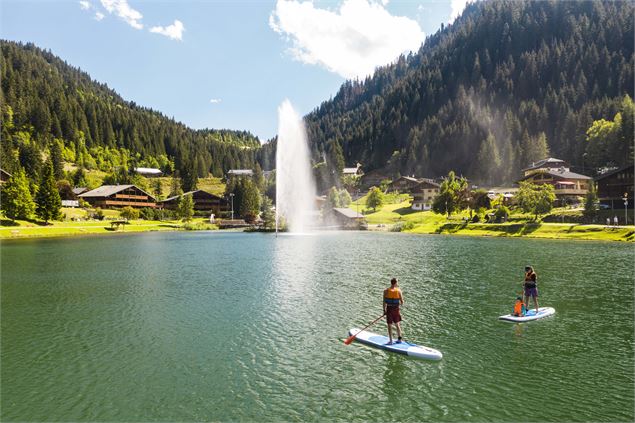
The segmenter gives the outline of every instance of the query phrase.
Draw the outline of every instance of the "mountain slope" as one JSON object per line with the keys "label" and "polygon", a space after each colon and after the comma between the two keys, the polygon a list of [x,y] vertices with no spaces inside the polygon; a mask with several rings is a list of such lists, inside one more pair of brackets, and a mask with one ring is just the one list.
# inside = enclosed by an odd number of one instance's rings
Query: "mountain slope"
{"label": "mountain slope", "polygon": [[3,166],[10,171],[18,164],[10,157],[23,155],[25,140],[32,139],[38,149],[45,150],[53,139],[62,140],[66,159],[86,167],[97,167],[105,171],[121,164],[122,158],[130,164],[160,165],[174,159],[177,167],[189,166],[195,168],[200,177],[210,172],[219,177],[230,167],[253,167],[256,151],[261,147],[258,138],[246,131],[216,130],[194,130],[155,111],[124,100],[106,85],[92,80],[88,74],[68,64],[56,56],[31,44],[25,44],[2,40],[0,46],[2,52],[1,101],[3,121],[2,146],[4,155]]}
{"label": "mountain slope", "polygon": [[[521,168],[549,154],[568,160],[574,165],[582,166],[586,147],[586,132],[596,118],[614,119],[626,94],[633,96],[634,57],[633,50],[633,3],[605,1],[528,1],[502,0],[478,2],[470,5],[456,22],[427,39],[419,52],[398,59],[394,64],[378,69],[373,76],[363,81],[347,81],[333,99],[325,102],[305,118],[316,162],[326,157],[330,167],[338,168],[343,163],[363,162],[366,171],[381,168],[395,173],[440,176],[452,169],[483,183],[513,182]],[[609,164],[619,165],[629,160],[628,145],[614,152]]]}

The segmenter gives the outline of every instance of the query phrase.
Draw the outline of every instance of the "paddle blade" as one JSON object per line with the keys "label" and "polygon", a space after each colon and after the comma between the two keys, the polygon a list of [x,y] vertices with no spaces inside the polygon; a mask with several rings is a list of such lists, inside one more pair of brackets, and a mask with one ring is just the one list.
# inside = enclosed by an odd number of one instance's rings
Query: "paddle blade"
{"label": "paddle blade", "polygon": [[352,335],[348,337],[344,342],[346,345],[350,345],[353,341],[355,339],[356,335]]}

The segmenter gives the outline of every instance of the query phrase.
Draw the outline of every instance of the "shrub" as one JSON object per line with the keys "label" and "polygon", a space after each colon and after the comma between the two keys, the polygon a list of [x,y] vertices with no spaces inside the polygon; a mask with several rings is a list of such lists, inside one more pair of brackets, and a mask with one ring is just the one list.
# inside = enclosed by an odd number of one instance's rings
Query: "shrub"
{"label": "shrub", "polygon": [[502,205],[495,211],[494,216],[497,222],[503,222],[507,220],[509,216],[510,212],[508,208],[506,206]]}
{"label": "shrub", "polygon": [[125,206],[121,211],[120,216],[125,219],[130,220],[138,219],[140,215],[140,214],[139,210],[137,210],[129,206]]}
{"label": "shrub", "polygon": [[414,222],[410,221],[399,221],[391,227],[391,231],[394,232],[401,232],[414,229],[415,225],[416,226]]}

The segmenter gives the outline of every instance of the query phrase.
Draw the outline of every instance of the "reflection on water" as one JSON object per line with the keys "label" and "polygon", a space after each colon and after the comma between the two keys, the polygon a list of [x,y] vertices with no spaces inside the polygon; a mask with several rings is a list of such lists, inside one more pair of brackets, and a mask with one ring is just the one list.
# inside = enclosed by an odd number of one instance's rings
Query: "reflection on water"
{"label": "reflection on water", "polygon": [[[321,233],[310,236],[211,232],[129,235],[112,237],[3,243],[2,254],[0,417],[6,421],[478,421],[633,421],[633,245],[367,233]],[[406,339],[441,350],[445,358],[439,362],[426,362],[343,341],[350,327],[363,327],[382,312],[381,295],[392,276],[398,277],[406,300],[403,325]],[[540,277],[541,304],[557,308],[556,316],[523,325],[498,321],[498,316],[508,313],[528,262],[534,265]],[[527,408],[527,396],[519,392],[518,380],[541,385],[531,391],[532,413],[517,413]],[[373,330],[384,333],[386,324],[380,320]]]}

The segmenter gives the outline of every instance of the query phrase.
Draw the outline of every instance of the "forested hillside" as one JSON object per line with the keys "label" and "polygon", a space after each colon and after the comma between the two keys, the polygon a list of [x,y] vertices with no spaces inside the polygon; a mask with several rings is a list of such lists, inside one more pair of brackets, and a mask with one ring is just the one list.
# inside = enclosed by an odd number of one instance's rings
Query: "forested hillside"
{"label": "forested hillside", "polygon": [[[418,53],[399,58],[394,64],[378,69],[373,76],[363,81],[347,81],[332,100],[327,101],[306,117],[314,158],[318,162],[325,158],[330,169],[361,162],[366,171],[381,168],[397,173],[431,177],[443,175],[452,169],[482,183],[512,182],[518,175],[520,169],[548,155],[568,160],[576,170],[592,173],[602,166],[616,166],[632,161],[634,53],[633,3],[626,1],[541,1],[497,0],[472,3],[456,22],[428,38]],[[586,136],[590,126],[611,125],[610,140]]]}
{"label": "forested hillside", "polygon": [[215,130],[194,130],[158,112],[124,100],[105,84],[93,81],[87,73],[69,65],[49,51],[43,50],[33,45],[1,40],[0,45],[2,52],[2,64],[0,101],[2,112],[2,167],[10,173],[22,165],[31,178],[35,177],[28,171],[38,167],[38,158],[53,150],[59,150],[66,161],[88,169],[98,169],[109,172],[122,167],[145,166],[160,167],[169,174],[174,166],[183,173],[193,170],[201,177],[210,173],[221,177],[226,170],[232,168],[253,167],[260,144],[259,139],[247,131]]}

